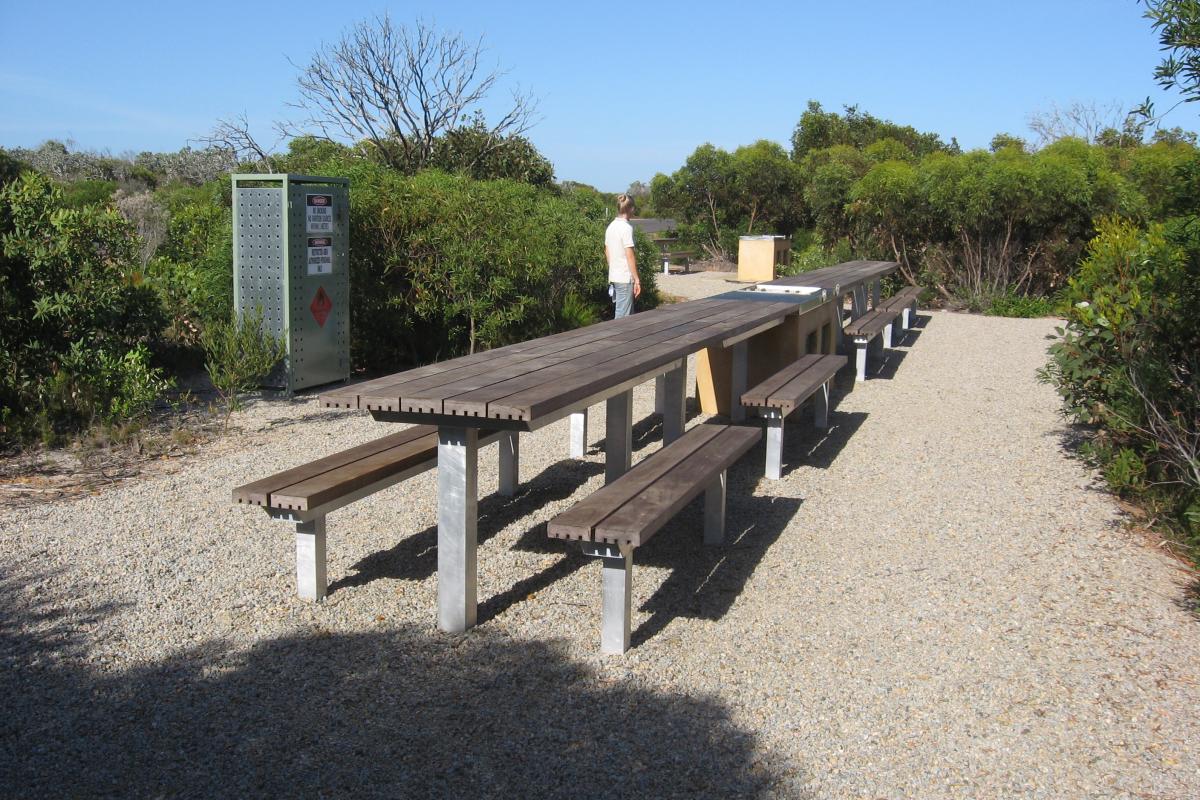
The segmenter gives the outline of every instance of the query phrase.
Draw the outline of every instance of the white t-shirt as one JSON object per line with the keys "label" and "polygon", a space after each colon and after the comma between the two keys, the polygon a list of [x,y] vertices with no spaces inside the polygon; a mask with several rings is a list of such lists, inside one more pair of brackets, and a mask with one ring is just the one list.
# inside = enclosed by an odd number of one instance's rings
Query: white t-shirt
{"label": "white t-shirt", "polygon": [[626,252],[626,248],[634,248],[633,227],[627,220],[617,216],[607,228],[605,235],[605,244],[608,256],[608,279],[609,283],[627,284],[632,282],[633,278],[629,268]]}

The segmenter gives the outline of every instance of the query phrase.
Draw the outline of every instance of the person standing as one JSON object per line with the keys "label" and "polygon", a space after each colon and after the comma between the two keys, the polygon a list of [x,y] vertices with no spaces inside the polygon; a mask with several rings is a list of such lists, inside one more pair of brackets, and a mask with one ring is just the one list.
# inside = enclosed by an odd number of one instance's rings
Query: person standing
{"label": "person standing", "polygon": [[633,228],[630,221],[635,209],[634,199],[624,193],[617,197],[618,215],[607,227],[605,235],[605,250],[610,290],[615,306],[615,318],[625,317],[633,312],[634,299],[641,294],[641,286],[638,274],[634,247]]}

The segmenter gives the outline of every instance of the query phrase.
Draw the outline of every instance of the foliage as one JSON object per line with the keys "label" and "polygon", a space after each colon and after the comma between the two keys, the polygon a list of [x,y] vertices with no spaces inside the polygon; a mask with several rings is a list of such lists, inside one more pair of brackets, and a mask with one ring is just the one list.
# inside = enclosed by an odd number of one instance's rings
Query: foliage
{"label": "foliage", "polygon": [[[348,174],[351,180],[351,271],[352,357],[358,367],[393,369],[545,335],[609,311],[603,255],[603,231],[615,212],[598,195],[582,192],[565,195],[510,180],[480,181],[431,170],[406,177],[368,160],[329,165],[327,172]],[[638,254],[644,286],[642,309],[655,304],[652,245],[638,235]]]}
{"label": "foliage", "polygon": [[678,234],[688,245],[703,249],[715,258],[727,258],[736,251],[737,236],[741,234],[768,233],[787,235],[797,228],[803,218],[800,171],[778,144],[761,140],[751,145],[736,149],[732,154],[710,144],[699,146],[681,168],[671,175],[656,174],[650,186],[651,205],[659,212],[677,215],[681,221]]}
{"label": "foliage", "polygon": [[145,343],[162,327],[162,315],[156,296],[143,282],[137,258],[137,237],[129,224],[111,207],[90,206],[78,209],[65,207],[62,191],[44,177],[30,171],[0,190],[0,361],[0,410],[9,434],[20,438],[40,428],[46,438],[96,422],[143,413],[163,380],[149,365]]}
{"label": "foliage", "polygon": [[69,182],[62,186],[64,205],[73,208],[80,208],[91,205],[108,203],[112,201],[118,185],[115,181],[90,179]]}
{"label": "foliage", "polygon": [[1152,27],[1158,34],[1161,47],[1167,54],[1155,71],[1155,77],[1161,87],[1169,89],[1174,88],[1181,92],[1186,102],[1200,101],[1200,4],[1194,0],[1144,0],[1146,7],[1145,17],[1151,21]]}
{"label": "foliage", "polygon": [[811,100],[796,126],[791,139],[793,160],[800,162],[811,152],[841,145],[861,150],[882,139],[890,139],[900,143],[915,156],[922,157],[934,152],[958,152],[958,144],[952,140],[950,145],[944,144],[936,133],[920,133],[910,126],[901,126],[859,110],[857,106],[845,106],[844,115],[833,112],[824,112],[819,102]]}
{"label": "foliage", "polygon": [[1056,306],[1053,300],[1048,297],[1023,295],[1012,292],[1005,292],[989,297],[983,309],[984,313],[991,316],[997,316],[1023,318],[1032,318],[1049,316],[1055,313]]}
{"label": "foliage", "polygon": [[257,307],[255,311],[230,320],[210,324],[200,336],[200,342],[205,354],[205,366],[211,381],[221,398],[226,411],[225,418],[227,426],[231,413],[240,407],[240,396],[257,388],[287,354],[286,333],[278,339],[264,328],[262,307]]}
{"label": "foliage", "polygon": [[1192,546],[1200,546],[1200,530],[1187,515],[1200,507],[1200,319],[1200,232],[1193,218],[1141,230],[1129,222],[1110,220],[1102,222],[1077,275],[1070,280],[1067,297],[1071,304],[1061,340],[1051,347],[1051,362],[1041,375],[1061,393],[1067,417],[1094,428],[1093,442],[1088,451],[1117,492],[1147,501],[1176,525]]}
{"label": "foliage", "polygon": [[986,300],[1007,294],[1044,295],[1061,287],[1092,231],[1094,217],[1115,212],[1135,215],[1144,213],[1144,201],[1111,166],[1104,150],[1076,140],[1063,140],[1033,154],[1005,146],[995,152],[975,151],[959,155],[933,154],[914,164],[892,160],[873,166],[847,190],[844,222],[837,221],[838,187],[834,187],[824,204],[834,210],[817,220],[827,240],[857,230],[857,243],[898,260],[909,282],[933,284],[945,298],[965,295]]}

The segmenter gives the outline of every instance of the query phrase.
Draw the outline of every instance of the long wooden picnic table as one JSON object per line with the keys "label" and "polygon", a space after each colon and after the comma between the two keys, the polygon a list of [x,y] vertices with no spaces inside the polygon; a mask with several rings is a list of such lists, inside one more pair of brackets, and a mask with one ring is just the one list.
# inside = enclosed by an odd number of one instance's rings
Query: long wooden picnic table
{"label": "long wooden picnic table", "polygon": [[509,432],[500,447],[509,449],[513,471],[519,454],[517,432],[533,431],[603,400],[607,402],[606,479],[611,481],[630,468],[632,448],[632,388],[662,375],[665,440],[683,434],[686,356],[708,347],[730,347],[800,311],[795,302],[749,302],[726,299],[710,299],[687,302],[402,372],[323,393],[320,399],[324,407],[367,410],[376,420],[438,425],[438,586],[439,628],[456,633],[476,624],[477,472],[479,430],[485,427]]}
{"label": "long wooden picnic table", "polygon": [[[366,410],[380,421],[437,425],[438,431],[438,620],[440,629],[457,633],[475,625],[477,601],[477,467],[480,428],[501,430],[502,469],[515,476],[519,457],[518,432],[535,430],[569,415],[582,416],[590,406],[606,400],[606,481],[612,481],[630,468],[632,448],[632,388],[660,376],[658,406],[664,410],[664,440],[683,435],[686,357],[708,348],[730,348],[741,383],[734,381],[730,391],[739,396],[744,389],[748,340],[808,308],[792,300],[775,301],[762,295],[753,301],[724,297],[685,302],[594,325],[441,362],[325,392],[320,399],[324,407]],[[834,281],[834,294],[858,287],[897,268],[889,262],[851,262],[838,271],[817,271],[791,280],[793,285],[820,285],[811,279]]]}

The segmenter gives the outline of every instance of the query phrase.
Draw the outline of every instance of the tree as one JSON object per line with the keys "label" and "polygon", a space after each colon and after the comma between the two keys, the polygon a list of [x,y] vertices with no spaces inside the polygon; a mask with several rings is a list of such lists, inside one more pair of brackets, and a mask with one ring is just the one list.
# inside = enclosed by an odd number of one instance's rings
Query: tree
{"label": "tree", "polygon": [[957,142],[946,145],[936,133],[922,133],[910,126],[902,126],[876,117],[853,106],[845,106],[843,115],[833,112],[824,112],[819,102],[809,101],[807,109],[796,126],[792,136],[792,159],[800,163],[809,152],[839,145],[848,145],[860,150],[881,139],[893,139],[899,141],[918,157],[941,151],[958,152]]}
{"label": "tree", "polygon": [[1179,90],[1185,103],[1200,100],[1200,3],[1195,0],[1144,0],[1147,9],[1144,16],[1151,21],[1153,29],[1158,33],[1161,49],[1168,54],[1154,72],[1157,81],[1163,88]]}
{"label": "tree", "polygon": [[1101,105],[1094,102],[1074,102],[1064,108],[1053,103],[1048,110],[1031,113],[1028,120],[1029,127],[1037,137],[1037,146],[1042,147],[1060,139],[1069,138],[1078,138],[1090,143],[1117,144],[1124,147],[1132,140],[1141,141],[1145,123],[1138,119],[1137,111],[1128,111],[1119,101]]}
{"label": "tree", "polygon": [[799,169],[779,144],[765,140],[760,140],[754,144],[738,148],[732,155],[731,171],[735,201],[741,207],[745,234],[755,234],[755,225],[770,233],[790,234],[797,225],[799,213],[800,186]]}
{"label": "tree", "polygon": [[[397,170],[414,171],[427,165],[433,158],[438,137],[479,118],[477,106],[496,86],[503,73],[484,69],[480,62],[484,51],[481,40],[472,43],[458,34],[442,33],[420,21],[412,29],[392,23],[387,14],[358,24],[332,47],[318,52],[297,77],[302,102],[297,105],[310,115],[299,127],[311,127],[325,138],[370,142],[383,163]],[[531,126],[537,105],[531,95],[514,91],[511,103],[495,124],[483,128],[485,135],[480,157],[502,146],[506,137],[523,135]]]}

